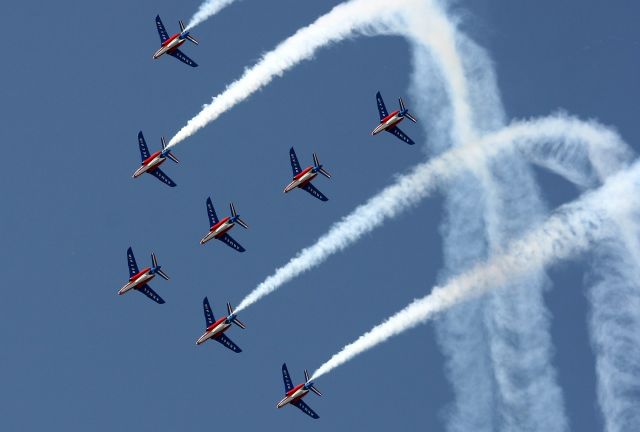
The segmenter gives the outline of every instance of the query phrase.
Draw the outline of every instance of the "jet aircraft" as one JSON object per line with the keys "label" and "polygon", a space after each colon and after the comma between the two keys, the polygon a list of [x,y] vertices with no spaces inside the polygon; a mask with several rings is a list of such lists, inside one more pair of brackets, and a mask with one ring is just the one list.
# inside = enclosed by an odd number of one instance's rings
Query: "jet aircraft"
{"label": "jet aircraft", "polygon": [[161,42],[161,46],[152,57],[156,60],[164,54],[167,54],[177,59],[190,66],[195,67],[199,66],[195,62],[178,49],[186,40],[188,40],[197,45],[198,41],[186,30],[183,22],[179,21],[181,31],[169,37],[169,36],[158,14],[155,20]]}
{"label": "jet aircraft", "polygon": [[155,177],[164,183],[171,187],[175,187],[176,183],[172,180],[161,170],[159,168],[168,158],[176,163],[180,163],[178,160],[169,149],[167,149],[164,137],[161,138],[162,150],[157,151],[152,154],[150,154],[141,130],[138,135],[138,139],[142,162],[140,167],[134,172],[133,177],[134,179],[145,173],[148,173]]}
{"label": "jet aircraft", "polygon": [[308,371],[304,369],[305,382],[294,387],[285,362],[282,366],[282,372],[285,390],[285,397],[277,404],[277,408],[281,408],[286,405],[290,404],[298,408],[306,414],[314,419],[318,419],[319,415],[312,410],[306,403],[301,400],[310,390],[319,396],[322,396],[321,392],[315,387],[314,383],[310,382]]}
{"label": "jet aircraft", "polygon": [[406,109],[402,98],[399,98],[400,109],[395,111],[390,114],[388,113],[381,95],[378,91],[376,95],[378,109],[380,118],[380,124],[370,134],[375,135],[383,131],[389,132],[406,143],[412,145],[416,143],[396,126],[406,118],[415,123],[417,120],[409,113],[408,109]]}
{"label": "jet aircraft", "polygon": [[215,340],[234,352],[239,353],[242,351],[235,343],[224,334],[228,330],[232,323],[237,325],[244,330],[246,327],[237,317],[229,303],[227,303],[228,316],[220,319],[216,320],[213,314],[207,296],[203,300],[203,306],[205,319],[207,327],[202,336],[196,341],[196,345],[200,345],[209,339]]}
{"label": "jet aircraft", "polygon": [[161,266],[158,264],[156,256],[154,253],[151,254],[152,266],[139,270],[131,247],[129,247],[127,251],[127,258],[130,277],[128,282],[119,290],[118,294],[122,295],[130,290],[135,289],[144,294],[152,300],[160,304],[164,304],[165,302],[147,283],[157,275],[168,281],[169,277],[161,270]]}
{"label": "jet aircraft", "polygon": [[235,226],[236,223],[246,229],[248,229],[248,225],[244,222],[236,212],[234,204],[230,202],[230,208],[231,216],[220,219],[219,221],[215,211],[210,196],[206,202],[210,226],[210,231],[200,240],[200,244],[204,244],[214,238],[218,239],[239,252],[245,252],[244,248],[230,236],[226,233]]}
{"label": "jet aircraft", "polygon": [[284,189],[284,193],[287,193],[297,187],[306,191],[315,197],[322,201],[328,201],[328,198],[317,189],[310,183],[319,173],[330,179],[331,176],[323,167],[319,162],[317,155],[313,152],[313,165],[302,170],[293,147],[289,151],[290,156],[290,160],[293,172],[293,179]]}

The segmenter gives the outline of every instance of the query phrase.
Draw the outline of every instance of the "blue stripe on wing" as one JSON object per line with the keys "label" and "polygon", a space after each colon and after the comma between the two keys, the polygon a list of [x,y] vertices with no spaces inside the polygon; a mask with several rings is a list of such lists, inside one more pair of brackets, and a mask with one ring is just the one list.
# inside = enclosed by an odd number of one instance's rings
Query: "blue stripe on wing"
{"label": "blue stripe on wing", "polygon": [[282,372],[285,390],[285,393],[289,391],[293,388],[293,384],[287,368],[286,363],[283,363],[282,368]]}
{"label": "blue stripe on wing", "polygon": [[219,222],[219,220],[217,216],[210,197],[209,197],[206,202],[207,206],[207,210],[210,226],[211,227],[215,225],[215,224]]}
{"label": "blue stripe on wing", "polygon": [[205,318],[207,327],[208,327],[215,322],[215,318],[211,308],[207,297],[205,297],[203,301],[203,305],[204,313]]}
{"label": "blue stripe on wing", "polygon": [[245,250],[243,247],[230,236],[228,234],[224,234],[224,235],[218,238],[218,239],[239,252],[244,252]]}
{"label": "blue stripe on wing", "polygon": [[290,160],[293,173],[294,176],[300,173],[301,172],[301,168],[298,159],[294,150],[292,146],[289,153],[290,155]]}
{"label": "blue stripe on wing", "polygon": [[237,346],[233,341],[223,334],[219,336],[214,339],[229,349],[237,353],[243,352],[242,351],[242,349]]}
{"label": "blue stripe on wing", "polygon": [[376,96],[377,106],[379,113],[379,115],[381,120],[389,115],[388,114],[388,113],[380,92],[377,92]]}
{"label": "blue stripe on wing", "polygon": [[149,298],[159,304],[164,304],[165,302],[155,291],[151,289],[149,285],[145,284],[141,286],[136,289],[141,292],[147,296]]}
{"label": "blue stripe on wing", "polygon": [[290,403],[300,409],[302,411],[309,416],[315,419],[319,419],[319,415],[312,410],[307,404],[300,399],[298,400]]}
{"label": "blue stripe on wing", "polygon": [[301,188],[320,200],[323,201],[328,201],[328,198],[310,183],[307,183],[305,186],[301,187]]}
{"label": "blue stripe on wing", "polygon": [[175,187],[176,183],[169,178],[165,173],[158,168],[155,169],[151,171],[148,171],[148,173],[157,178],[164,183],[171,187]]}
{"label": "blue stripe on wing", "polygon": [[411,145],[415,144],[413,140],[411,139],[403,132],[397,127],[393,127],[389,129],[386,129],[386,131],[392,134],[400,139],[406,143]]}
{"label": "blue stripe on wing", "polygon": [[146,160],[150,155],[148,148],[141,130],[138,135],[139,149],[140,149],[141,157],[142,161]]}
{"label": "blue stripe on wing", "polygon": [[167,32],[159,16],[160,15],[157,15],[155,20],[158,32],[160,37],[161,43],[165,42],[169,37]]}
{"label": "blue stripe on wing", "polygon": [[130,277],[131,277],[136,274],[139,273],[139,270],[131,247],[129,247],[127,251],[127,259]]}
{"label": "blue stripe on wing", "polygon": [[188,65],[192,67],[196,67],[198,66],[196,62],[195,62],[178,49],[173,50],[166,53],[168,54]]}

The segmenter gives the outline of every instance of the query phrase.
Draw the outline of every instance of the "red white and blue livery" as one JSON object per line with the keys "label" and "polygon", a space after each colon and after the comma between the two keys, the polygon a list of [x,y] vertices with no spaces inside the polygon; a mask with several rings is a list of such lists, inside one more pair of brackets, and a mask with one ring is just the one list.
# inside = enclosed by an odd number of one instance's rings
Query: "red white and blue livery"
{"label": "red white and blue livery", "polygon": [[295,406],[309,416],[315,419],[319,419],[319,415],[312,410],[302,399],[304,397],[311,391],[320,396],[322,396],[321,392],[316,388],[314,384],[310,381],[308,371],[304,369],[305,382],[294,387],[286,365],[286,362],[282,366],[282,372],[285,390],[285,397],[277,404],[277,408],[281,408],[288,404]]}
{"label": "red white and blue livery", "polygon": [[119,290],[118,294],[122,295],[131,290],[136,290],[144,294],[152,300],[160,304],[164,304],[165,302],[147,283],[157,275],[168,281],[169,277],[161,270],[161,266],[158,264],[156,256],[154,253],[151,254],[152,266],[139,270],[131,247],[129,247],[127,251],[127,258],[130,277],[128,282]]}
{"label": "red white and blue livery", "polygon": [[289,151],[291,165],[293,173],[293,179],[284,189],[284,193],[287,193],[296,188],[303,189],[315,197],[322,201],[328,201],[328,198],[310,183],[319,173],[328,178],[332,177],[323,167],[319,162],[317,155],[313,152],[313,165],[302,170],[293,147]]}
{"label": "red white and blue livery", "polygon": [[150,153],[141,130],[138,135],[138,139],[142,162],[140,167],[135,171],[132,177],[136,178],[147,172],[161,181],[171,187],[175,187],[176,183],[163,172],[159,167],[168,159],[170,159],[176,163],[180,163],[170,150],[166,148],[166,143],[164,137],[161,138],[162,149],[150,154]]}
{"label": "red white and blue livery", "polygon": [[204,297],[203,304],[204,314],[207,327],[204,333],[196,340],[196,345],[199,345],[210,339],[215,340],[234,352],[239,353],[242,351],[235,343],[224,334],[231,326],[233,323],[243,329],[247,328],[237,317],[229,303],[227,303],[228,316],[220,319],[216,320],[213,314],[207,297]]}
{"label": "red white and blue livery", "polygon": [[376,96],[378,109],[380,118],[380,123],[370,134],[375,135],[383,131],[389,132],[406,143],[412,145],[416,143],[396,126],[406,118],[415,123],[418,121],[409,113],[409,111],[405,106],[402,98],[399,98],[400,109],[389,114],[386,108],[380,92],[377,92]]}
{"label": "red white and blue livery", "polygon": [[243,252],[246,250],[241,245],[226,233],[230,230],[237,224],[248,230],[248,225],[243,221],[237,213],[234,204],[230,202],[230,208],[231,216],[226,217],[221,220],[218,219],[210,197],[208,197],[206,203],[210,227],[210,231],[200,240],[200,244],[204,244],[210,240],[216,238],[229,246],[239,252]]}
{"label": "red white and blue livery", "polygon": [[178,48],[187,40],[197,45],[198,41],[186,30],[183,22],[179,21],[181,31],[171,36],[169,36],[158,14],[155,20],[161,42],[161,46],[152,57],[156,60],[164,54],[167,54],[175,58],[192,67],[197,67],[198,65],[181,51]]}

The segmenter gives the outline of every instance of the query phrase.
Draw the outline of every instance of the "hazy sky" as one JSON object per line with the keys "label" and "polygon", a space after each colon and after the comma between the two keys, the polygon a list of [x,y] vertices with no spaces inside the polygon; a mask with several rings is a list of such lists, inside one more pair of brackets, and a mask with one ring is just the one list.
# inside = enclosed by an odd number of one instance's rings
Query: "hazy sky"
{"label": "hazy sky", "polygon": [[[202,298],[208,296],[216,317],[223,315],[225,302],[236,304],[257,284],[344,215],[426,156],[422,145],[408,146],[390,136],[368,136],[377,121],[375,94],[380,89],[390,108],[401,94],[411,108],[412,96],[407,91],[411,69],[409,48],[403,38],[359,38],[325,49],[175,148],[180,165],[167,162],[165,171],[179,186],[171,189],[149,176],[130,178],[140,162],[136,136],[141,129],[152,152],[160,148],[160,136],[170,137],[207,102],[280,41],[325,12],[340,1],[302,2],[293,0],[239,1],[191,31],[201,45],[186,44],[183,50],[201,66],[192,69],[172,58],[151,59],[160,42],[153,21],[159,12],[170,35],[197,10],[199,2],[15,2],[1,5],[6,42],[0,75],[0,137],[4,152],[0,249],[4,284],[1,315],[0,429],[7,430],[175,430],[308,428],[312,430],[443,430],[453,394],[443,372],[443,361],[430,324],[400,335],[322,378],[317,384],[325,396],[308,395],[306,401],[322,418],[315,422],[294,408],[275,409],[284,391],[279,367],[286,360],[295,383],[303,381],[303,368],[314,369],[345,344],[434,286],[442,266],[442,198],[436,195],[257,304],[240,316],[248,329],[233,328],[228,335],[245,351],[238,355],[213,342],[194,346],[203,329]],[[492,54],[508,118],[542,116],[560,109],[613,126],[637,149],[640,85],[638,6],[631,2],[480,1],[456,3],[464,31]],[[594,358],[588,336],[583,257],[552,269],[553,288],[545,298],[552,315],[554,361],[573,431],[603,430],[595,392]],[[131,245],[141,268],[149,264],[152,250],[172,280],[154,280],[151,285],[168,303],[159,306],[135,291],[119,298],[116,291],[127,281],[126,250]],[[251,229],[235,229],[233,235],[248,251],[242,255],[218,242],[198,245],[208,228],[205,201],[211,195],[220,217],[226,214],[231,200]],[[294,145],[302,164],[309,164],[314,150],[334,177],[316,179],[315,184],[330,200],[324,203],[301,191],[281,193],[291,176],[287,150]],[[575,198],[579,192],[561,178],[536,170],[544,197],[551,208]],[[426,139],[419,125],[402,127],[418,144]]]}

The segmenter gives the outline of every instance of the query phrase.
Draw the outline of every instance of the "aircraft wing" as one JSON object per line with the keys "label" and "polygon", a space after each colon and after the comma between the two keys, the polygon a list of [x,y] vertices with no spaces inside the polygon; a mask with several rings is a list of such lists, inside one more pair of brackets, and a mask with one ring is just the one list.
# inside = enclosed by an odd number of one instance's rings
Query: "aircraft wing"
{"label": "aircraft wing", "polygon": [[283,363],[282,368],[282,372],[285,390],[285,393],[289,391],[293,388],[293,384],[287,368],[286,363]]}
{"label": "aircraft wing", "polygon": [[305,186],[301,187],[301,188],[320,200],[323,201],[328,201],[328,198],[324,195],[316,188],[310,183],[307,183]]}
{"label": "aircraft wing", "polygon": [[237,353],[243,352],[241,348],[240,348],[232,341],[225,335],[223,334],[219,336],[214,339],[229,349]]}
{"label": "aircraft wing", "polygon": [[293,173],[294,176],[298,174],[302,171],[300,165],[293,147],[292,147],[289,152],[290,156],[290,160]]}
{"label": "aircraft wing", "polygon": [[210,227],[214,226],[215,224],[219,222],[219,220],[217,216],[210,197],[209,197],[206,202],[207,206],[207,210],[210,224]]}
{"label": "aircraft wing", "polygon": [[131,247],[129,247],[127,251],[127,259],[130,277],[135,275],[140,272],[139,271],[133,252]]}
{"label": "aircraft wing", "polygon": [[150,152],[149,151],[143,135],[141,130],[138,135],[138,139],[140,152],[141,154],[141,158],[143,162],[150,156]]}
{"label": "aircraft wing", "polygon": [[243,247],[230,236],[228,234],[224,234],[224,235],[218,238],[218,239],[239,252],[244,252],[245,250]]}
{"label": "aircraft wing", "polygon": [[169,37],[167,32],[159,16],[160,15],[157,15],[155,20],[158,32],[160,37],[161,43],[164,43]]}
{"label": "aircraft wing", "polygon": [[319,415],[312,410],[307,404],[300,399],[294,402],[291,402],[292,405],[298,408],[306,414],[311,417],[315,419],[319,419]]}
{"label": "aircraft wing", "polygon": [[155,169],[151,171],[148,171],[148,173],[157,178],[162,182],[166,184],[171,187],[175,187],[176,183],[169,178],[165,173],[158,168]]}
{"label": "aircraft wing", "polygon": [[215,322],[215,318],[211,308],[207,297],[205,297],[203,301],[203,306],[205,319],[206,321],[207,327],[209,326]]}
{"label": "aircraft wing", "polygon": [[149,285],[145,284],[140,287],[136,288],[138,290],[144,294],[149,298],[159,304],[164,304],[165,302],[156,292],[151,289]]}
{"label": "aircraft wing", "polygon": [[176,49],[172,51],[169,51],[166,53],[176,58],[186,64],[192,67],[197,67],[198,65],[191,59],[178,49]]}
{"label": "aircraft wing", "polygon": [[377,92],[376,97],[379,114],[381,120],[389,115],[388,114],[388,113],[380,92]]}
{"label": "aircraft wing", "polygon": [[408,144],[412,145],[416,143],[397,127],[393,127],[385,130],[388,132],[399,138],[401,140]]}

